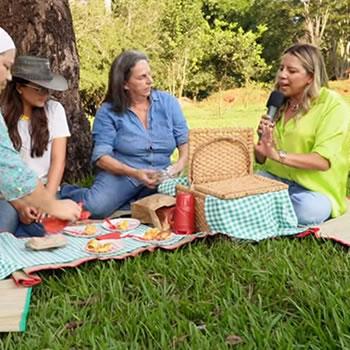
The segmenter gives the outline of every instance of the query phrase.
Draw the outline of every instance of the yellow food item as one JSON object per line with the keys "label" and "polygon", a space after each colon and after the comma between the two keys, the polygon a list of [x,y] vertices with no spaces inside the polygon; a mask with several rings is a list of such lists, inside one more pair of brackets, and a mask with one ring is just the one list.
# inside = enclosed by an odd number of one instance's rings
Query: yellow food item
{"label": "yellow food item", "polygon": [[116,225],[119,228],[117,229],[124,230],[125,230],[129,228],[129,222],[125,220],[124,220],[120,222]]}
{"label": "yellow food item", "polygon": [[170,238],[171,234],[171,232],[169,231],[162,231],[158,233],[156,237],[157,240],[166,240]]}
{"label": "yellow food item", "polygon": [[88,224],[85,228],[83,232],[84,235],[92,235],[96,234],[97,230],[95,226],[91,224]]}
{"label": "yellow food item", "polygon": [[105,243],[99,241],[95,239],[93,239],[87,243],[86,249],[90,252],[97,253],[105,253],[111,251],[113,247],[112,243],[109,242]]}
{"label": "yellow food item", "polygon": [[160,229],[156,228],[152,228],[145,232],[144,237],[144,239],[149,240],[157,240],[161,241],[162,240],[166,240],[170,238],[171,234],[171,232],[169,231],[160,231]]}
{"label": "yellow food item", "polygon": [[144,239],[149,240],[154,240],[156,236],[160,231],[158,228],[152,228],[147,231],[146,231],[144,235]]}
{"label": "yellow food item", "polygon": [[91,240],[87,243],[87,249],[96,249],[99,245],[99,241],[95,239]]}

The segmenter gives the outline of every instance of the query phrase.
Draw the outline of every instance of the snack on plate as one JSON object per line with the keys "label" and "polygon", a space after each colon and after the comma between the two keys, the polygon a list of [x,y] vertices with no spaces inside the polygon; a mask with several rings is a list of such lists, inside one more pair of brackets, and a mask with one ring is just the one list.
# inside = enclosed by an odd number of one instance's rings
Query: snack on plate
{"label": "snack on plate", "polygon": [[145,232],[144,237],[144,239],[149,240],[157,240],[161,241],[162,240],[166,240],[170,238],[171,232],[169,231],[160,231],[160,229],[156,228],[152,228]]}
{"label": "snack on plate", "polygon": [[156,236],[160,231],[160,229],[156,228],[152,228],[147,231],[146,231],[144,235],[144,239],[149,240],[154,240]]}
{"label": "snack on plate", "polygon": [[129,227],[129,222],[127,220],[124,220],[120,221],[116,226],[119,228],[117,229],[123,230],[127,230]]}
{"label": "snack on plate", "polygon": [[112,243],[109,242],[105,243],[102,242],[95,239],[91,240],[87,243],[86,248],[89,252],[96,253],[106,253],[111,251],[113,247]]}
{"label": "snack on plate", "polygon": [[85,235],[92,235],[96,234],[97,230],[95,226],[92,224],[87,224],[87,225],[82,233]]}
{"label": "snack on plate", "polygon": [[171,232],[169,231],[162,231],[158,233],[156,237],[157,240],[166,240],[170,238],[171,234]]}

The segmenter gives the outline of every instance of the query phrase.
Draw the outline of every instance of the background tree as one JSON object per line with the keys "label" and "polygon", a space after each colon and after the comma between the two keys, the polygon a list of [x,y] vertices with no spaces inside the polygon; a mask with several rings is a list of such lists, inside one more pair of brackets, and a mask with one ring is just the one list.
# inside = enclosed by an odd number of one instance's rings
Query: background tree
{"label": "background tree", "polygon": [[[323,37],[326,27],[330,12],[330,7],[328,3],[324,7],[325,1],[321,0],[317,0],[312,2],[309,0],[301,0],[304,6],[304,10],[303,12],[305,20],[306,39],[310,43],[318,47],[321,47]],[[318,10],[312,11],[311,6]]]}
{"label": "background tree", "polygon": [[68,0],[30,0],[0,0],[0,26],[4,27],[12,36],[16,44],[19,54],[32,54],[50,57],[53,71],[61,73],[68,80],[69,90],[65,92],[57,94],[57,98],[65,107],[72,136],[68,141],[67,154],[67,163],[65,175],[65,179],[75,179],[80,178],[89,172],[89,163],[91,148],[90,125],[81,108],[80,97],[78,88],[79,82],[79,63]]}
{"label": "background tree", "polygon": [[162,81],[165,88],[179,98],[188,93],[188,83],[193,80],[198,72],[198,68],[201,64],[206,50],[208,50],[207,43],[204,35],[208,32],[209,28],[201,12],[202,0],[185,1],[179,0],[164,0],[165,6],[160,21],[160,27],[158,40],[162,43],[161,50],[159,54],[162,65],[162,74],[158,74]]}
{"label": "background tree", "polygon": [[347,1],[339,1],[336,6],[336,11],[332,10],[329,20],[328,29],[325,36],[326,47],[330,48],[327,50],[329,71],[333,72],[330,78],[348,78],[349,74],[348,72],[350,65],[350,3]]}
{"label": "background tree", "polygon": [[[134,49],[143,51],[148,54],[155,68],[162,66],[158,53],[161,48],[161,43],[158,39],[159,21],[163,6],[158,0],[131,0],[113,1],[112,6],[112,13],[106,10],[105,2],[101,0],[86,0],[82,5],[81,0],[69,0],[74,21],[74,28],[76,35],[80,61],[80,69],[81,73],[80,86],[81,96],[85,110],[89,115],[94,116],[104,97],[108,80],[108,73],[113,60],[122,50]],[[153,73],[157,74],[160,69],[153,69]]]}

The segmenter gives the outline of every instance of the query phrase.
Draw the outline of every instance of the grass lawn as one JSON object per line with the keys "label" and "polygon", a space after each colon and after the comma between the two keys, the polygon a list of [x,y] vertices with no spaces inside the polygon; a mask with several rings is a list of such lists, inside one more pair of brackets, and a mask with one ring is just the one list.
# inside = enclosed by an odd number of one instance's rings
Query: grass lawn
{"label": "grass lawn", "polygon": [[[77,268],[40,272],[43,283],[33,288],[31,305],[25,333],[0,334],[0,349],[153,349],[229,349],[234,347],[238,349],[350,349],[350,277],[348,271],[350,260],[348,249],[338,244],[309,237],[303,239],[285,238],[266,240],[258,244],[228,240],[223,235],[193,242],[174,251],[158,250],[121,261],[89,262]],[[185,105],[184,110],[191,127],[238,126],[256,127],[260,116],[265,111],[264,102],[246,106],[227,104],[218,118],[217,107],[214,103]]]}

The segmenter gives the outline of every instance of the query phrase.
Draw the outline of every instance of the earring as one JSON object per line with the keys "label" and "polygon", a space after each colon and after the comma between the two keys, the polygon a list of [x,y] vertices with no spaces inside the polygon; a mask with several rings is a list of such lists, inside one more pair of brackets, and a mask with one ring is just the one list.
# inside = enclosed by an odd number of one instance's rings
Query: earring
{"label": "earring", "polygon": [[20,90],[16,89],[19,94],[21,95],[22,93]]}

